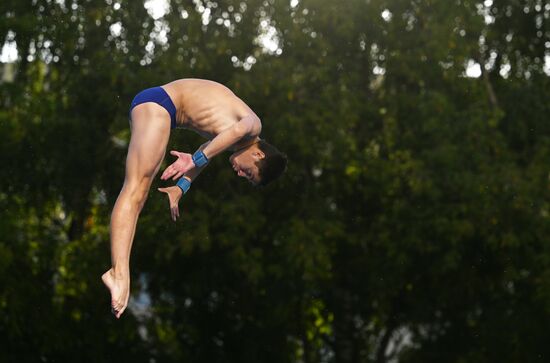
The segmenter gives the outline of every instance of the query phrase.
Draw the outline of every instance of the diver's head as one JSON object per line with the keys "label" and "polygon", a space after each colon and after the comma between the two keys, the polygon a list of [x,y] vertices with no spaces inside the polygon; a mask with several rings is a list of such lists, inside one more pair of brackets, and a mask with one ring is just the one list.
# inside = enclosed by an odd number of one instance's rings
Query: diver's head
{"label": "diver's head", "polygon": [[272,145],[263,140],[260,140],[241,149],[235,152],[230,156],[229,160],[238,176],[245,178],[254,185],[259,185],[263,186],[278,178],[285,170],[287,162],[287,157]]}

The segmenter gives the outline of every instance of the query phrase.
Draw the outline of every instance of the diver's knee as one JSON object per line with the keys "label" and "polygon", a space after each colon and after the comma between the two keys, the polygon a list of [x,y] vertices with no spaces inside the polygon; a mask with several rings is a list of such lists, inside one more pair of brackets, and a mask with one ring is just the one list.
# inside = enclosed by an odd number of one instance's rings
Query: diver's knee
{"label": "diver's knee", "polygon": [[124,188],[125,193],[131,204],[137,207],[141,210],[147,198],[149,190],[150,184],[151,184],[149,180],[142,180],[138,182],[131,182],[125,183]]}
{"label": "diver's knee", "polygon": [[137,205],[140,212],[143,208],[148,196],[148,190],[141,194],[140,195],[137,201]]}

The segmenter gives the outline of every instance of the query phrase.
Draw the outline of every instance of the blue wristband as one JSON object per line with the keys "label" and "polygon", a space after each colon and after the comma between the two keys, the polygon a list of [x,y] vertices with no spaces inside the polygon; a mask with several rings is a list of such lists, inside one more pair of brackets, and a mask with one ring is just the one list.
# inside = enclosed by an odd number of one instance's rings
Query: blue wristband
{"label": "blue wristband", "polygon": [[202,150],[198,150],[193,154],[192,159],[196,167],[201,167],[205,165],[208,163],[208,160],[206,156]]}
{"label": "blue wristband", "polygon": [[176,185],[180,188],[181,188],[184,194],[188,191],[191,185],[191,181],[184,177],[181,177],[178,181]]}

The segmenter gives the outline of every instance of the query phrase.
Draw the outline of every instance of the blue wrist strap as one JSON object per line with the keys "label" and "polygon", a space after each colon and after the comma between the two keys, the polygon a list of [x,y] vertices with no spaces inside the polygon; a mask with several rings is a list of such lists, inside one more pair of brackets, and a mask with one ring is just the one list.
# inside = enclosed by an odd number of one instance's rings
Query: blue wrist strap
{"label": "blue wrist strap", "polygon": [[183,177],[181,177],[178,181],[176,185],[180,188],[181,188],[184,194],[188,191],[191,185],[191,183],[187,178]]}
{"label": "blue wrist strap", "polygon": [[208,162],[208,160],[206,156],[203,152],[202,150],[198,150],[193,154],[192,159],[196,167],[201,167],[207,164]]}

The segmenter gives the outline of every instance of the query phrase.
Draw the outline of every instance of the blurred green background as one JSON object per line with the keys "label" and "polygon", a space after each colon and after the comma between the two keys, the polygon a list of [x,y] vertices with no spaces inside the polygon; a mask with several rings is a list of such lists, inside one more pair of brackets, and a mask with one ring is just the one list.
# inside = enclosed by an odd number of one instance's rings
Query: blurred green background
{"label": "blurred green background", "polygon": [[[289,362],[293,363],[432,362],[549,362],[550,356],[550,2],[542,0],[218,0],[2,0],[0,7],[0,323],[0,362]],[[109,215],[122,183],[129,132],[127,115],[130,101],[139,90],[187,77],[213,79],[229,86],[258,113],[263,122],[263,136],[290,156],[285,176],[265,189],[255,189],[233,174],[226,155],[215,158],[180,203],[182,218],[173,224],[165,197],[155,190],[165,184],[157,178],[139,222],[132,255],[132,295],[130,307],[118,322],[110,313],[109,296],[99,277],[109,266]],[[189,131],[175,131],[169,149],[191,152],[204,141]]]}

